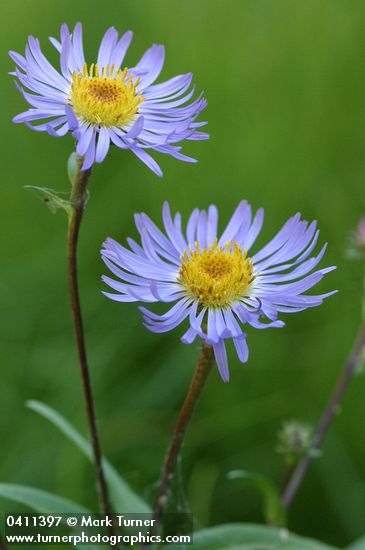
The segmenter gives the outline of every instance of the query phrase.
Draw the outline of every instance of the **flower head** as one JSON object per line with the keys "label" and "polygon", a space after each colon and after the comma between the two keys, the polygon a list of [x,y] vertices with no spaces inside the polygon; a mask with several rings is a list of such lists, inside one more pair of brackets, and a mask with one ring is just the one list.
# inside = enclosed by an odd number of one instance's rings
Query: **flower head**
{"label": "flower head", "polygon": [[179,212],[172,218],[168,203],[164,204],[162,213],[165,235],[145,213],[135,215],[136,225],[141,238],[141,245],[128,238],[129,250],[108,237],[101,252],[104,261],[117,280],[104,275],[103,279],[116,293],[104,292],[110,299],[121,302],[176,302],[165,314],[159,315],[141,306],[146,327],[153,332],[160,333],[170,331],[188,319],[189,327],[181,339],[185,343],[192,343],[197,336],[213,347],[218,368],[224,381],[229,379],[225,340],[232,339],[241,363],[248,360],[248,348],[242,326],[247,325],[260,329],[285,326],[278,318],[278,313],[293,313],[321,304],[324,298],[335,292],[310,297],[304,293],[320,281],[333,267],[313,271],[324,255],[326,244],[316,257],[311,255],[319,236],[315,221],[309,224],[297,214],[288,220],[274,238],[258,252],[251,253],[251,249],[262,227],[264,214],[261,208],[252,219],[251,206],[243,200],[238,206],[222,234],[218,238],[218,210],[213,204],[207,212],[194,209],[183,232]]}
{"label": "flower head", "polygon": [[310,450],[313,437],[313,428],[310,424],[294,419],[284,421],[278,434],[278,440],[277,452],[286,456],[289,461],[294,461],[296,457],[299,457],[306,453]]}
{"label": "flower head", "polygon": [[[208,134],[197,130],[206,123],[195,121],[207,102],[200,96],[190,102],[195,90],[191,87],[192,77],[190,73],[176,76],[165,82],[154,84],[162,69],[164,62],[164,46],[155,44],[147,51],[133,68],[121,67],[132,38],[132,32],[127,32],[119,39],[117,31],[112,27],[107,30],[101,42],[96,62],[88,65],[85,60],[83,48],[82,27],[78,22],[71,34],[66,24],[61,26],[60,41],[50,37],[51,42],[60,54],[60,72],[52,66],[42,52],[38,38],[29,37],[24,56],[12,51],[10,55],[17,65],[15,72],[11,73],[17,78],[17,87],[32,107],[14,118],[14,122],[24,123],[35,131],[46,131],[53,136],[63,136],[70,131],[77,140],[77,154],[85,158],[83,169],[89,168],[94,162],[99,163],[104,160],[111,144],[123,149],[129,149],[157,174],[162,175],[161,169],[146,150],[153,149],[187,162],[195,162],[195,160],[182,154],[179,142],[185,140],[201,140],[209,138]],[[36,121],[43,121],[39,124],[32,125]]]}

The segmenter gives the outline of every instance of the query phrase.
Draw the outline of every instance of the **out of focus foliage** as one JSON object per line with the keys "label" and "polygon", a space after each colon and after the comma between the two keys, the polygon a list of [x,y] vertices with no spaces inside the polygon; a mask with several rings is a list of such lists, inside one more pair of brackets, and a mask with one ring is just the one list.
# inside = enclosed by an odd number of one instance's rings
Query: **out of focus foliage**
{"label": "out of focus foliage", "polygon": [[[103,238],[136,236],[132,213],[144,210],[157,220],[165,198],[186,217],[192,208],[218,204],[224,223],[240,199],[246,198],[256,207],[265,206],[266,220],[260,243],[274,234],[289,216],[299,210],[307,220],[318,219],[322,241],[330,242],[324,263],[338,265],[338,270],[324,279],[320,291],[339,289],[322,307],[286,318],[286,329],[249,332],[250,362],[242,366],[231,353],[231,382],[225,386],[216,372],[209,381],[185,445],[183,467],[187,497],[201,527],[235,521],[261,522],[261,499],[251,486],[227,481],[226,473],[233,469],[253,470],[280,482],[283,461],[275,452],[277,433],[283,420],[294,417],[315,424],[355,337],[360,316],[362,288],[361,266],[344,258],[348,236],[365,210],[365,43],[363,2],[335,0],[195,0],[77,1],[9,0],[2,3],[1,61],[3,77],[1,127],[1,333],[0,436],[1,440],[0,481],[33,485],[95,508],[96,500],[90,464],[46,422],[24,407],[26,399],[39,399],[58,409],[86,435],[86,424],[70,319],[65,268],[65,215],[53,215],[22,186],[33,185],[64,191],[68,189],[66,161],[74,146],[71,136],[59,140],[11,123],[11,117],[25,109],[25,103],[6,73],[14,68],[6,53],[10,49],[23,51],[28,33],[38,37],[54,62],[58,56],[46,42],[49,35],[57,35],[61,23],[84,23],[85,49],[90,62],[94,60],[100,37],[108,26],[136,31],[126,62],[131,66],[152,42],[165,44],[167,53],[163,79],[192,70],[198,90],[203,89],[210,104],[204,114],[209,121],[210,142],[187,144],[186,151],[200,159],[195,166],[160,157],[165,176],[161,181],[128,152],[114,151],[92,176],[90,199],[81,235],[80,272],[87,341],[104,452],[138,493],[151,500],[170,432],[190,378],[199,349],[179,343],[180,332],[153,336],[144,329],[136,305],[111,303],[102,296],[100,249]],[[360,375],[353,383],[323,449],[323,456],[315,461],[289,515],[290,529],[335,545],[344,545],[364,533],[365,499],[365,447],[362,434],[365,379]],[[1,511],[10,511],[8,502],[0,500]]]}

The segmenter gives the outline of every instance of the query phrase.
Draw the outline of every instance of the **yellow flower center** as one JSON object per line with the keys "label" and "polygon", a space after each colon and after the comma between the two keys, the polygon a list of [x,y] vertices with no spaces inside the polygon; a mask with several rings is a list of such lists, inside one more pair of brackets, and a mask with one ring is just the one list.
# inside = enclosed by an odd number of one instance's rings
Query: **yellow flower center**
{"label": "yellow flower center", "polygon": [[185,250],[181,260],[179,274],[179,282],[191,296],[198,299],[202,306],[227,306],[243,296],[255,278],[252,262],[245,251],[235,241],[229,242],[223,247],[219,247],[216,239],[214,244],[201,250],[199,243],[196,243],[196,251],[190,250],[190,256]]}
{"label": "yellow flower center", "polygon": [[133,81],[133,74],[127,75],[128,69],[117,69],[111,64],[99,71],[97,64],[91,64],[89,71],[86,63],[83,68],[83,73],[73,73],[71,91],[69,101],[75,112],[76,116],[86,123],[109,127],[115,126],[121,128],[132,121],[138,112],[138,107],[144,99],[142,95],[137,93],[136,88],[139,82],[139,78]]}

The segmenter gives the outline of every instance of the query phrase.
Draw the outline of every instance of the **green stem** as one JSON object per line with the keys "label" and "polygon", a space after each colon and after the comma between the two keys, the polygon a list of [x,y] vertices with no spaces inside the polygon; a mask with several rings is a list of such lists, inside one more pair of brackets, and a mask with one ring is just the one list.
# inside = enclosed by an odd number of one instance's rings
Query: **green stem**
{"label": "green stem", "polygon": [[169,497],[171,483],[176,465],[182,446],[187,427],[191,419],[205,384],[214,364],[214,356],[212,348],[203,342],[200,356],[188,391],[184,402],[180,412],[166,457],[161,476],[157,495],[154,508],[155,527],[160,522]]}
{"label": "green stem", "polygon": [[77,249],[79,232],[85,206],[87,199],[87,190],[89,178],[91,174],[91,170],[81,171],[83,159],[79,157],[77,159],[77,170],[73,182],[70,197],[70,207],[68,223],[68,235],[67,240],[69,285],[74,328],[83,389],[87,415],[93,451],[97,482],[101,506],[101,512],[106,515],[111,515],[111,509],[107,485],[103,468],[101,448],[97,425],[93,395],[87,358],[79,292],[77,270]]}

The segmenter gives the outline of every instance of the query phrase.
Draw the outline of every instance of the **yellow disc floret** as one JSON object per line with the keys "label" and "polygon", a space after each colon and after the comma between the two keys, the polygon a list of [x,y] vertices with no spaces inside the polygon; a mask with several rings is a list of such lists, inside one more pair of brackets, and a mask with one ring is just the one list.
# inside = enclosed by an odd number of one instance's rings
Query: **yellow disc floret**
{"label": "yellow disc floret", "polygon": [[223,247],[219,247],[216,239],[214,244],[201,250],[199,243],[195,244],[196,250],[185,251],[181,259],[179,274],[179,282],[191,296],[199,300],[202,306],[224,307],[243,297],[254,279],[252,262],[245,251],[235,241],[229,242]]}
{"label": "yellow disc floret", "polygon": [[109,127],[115,126],[121,128],[133,121],[140,105],[144,98],[135,90],[140,79],[133,79],[133,75],[128,73],[128,69],[116,69],[113,64],[99,70],[97,64],[91,64],[89,71],[86,63],[83,68],[83,73],[73,72],[71,90],[69,101],[74,110],[77,117],[86,123]]}

